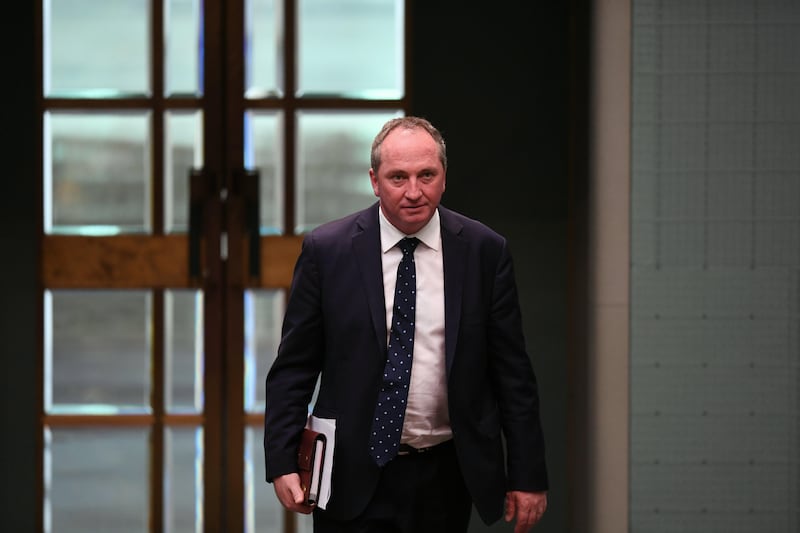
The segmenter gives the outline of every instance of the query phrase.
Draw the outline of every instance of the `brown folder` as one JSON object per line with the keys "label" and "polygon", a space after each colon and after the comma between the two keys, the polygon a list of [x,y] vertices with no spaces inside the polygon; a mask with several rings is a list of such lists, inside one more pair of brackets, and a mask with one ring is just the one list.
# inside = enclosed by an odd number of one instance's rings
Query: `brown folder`
{"label": "brown folder", "polygon": [[326,441],[326,437],[323,433],[317,432],[304,427],[298,451],[298,464],[301,486],[303,488],[305,503],[309,505],[314,504],[318,501],[320,485],[324,463]]}

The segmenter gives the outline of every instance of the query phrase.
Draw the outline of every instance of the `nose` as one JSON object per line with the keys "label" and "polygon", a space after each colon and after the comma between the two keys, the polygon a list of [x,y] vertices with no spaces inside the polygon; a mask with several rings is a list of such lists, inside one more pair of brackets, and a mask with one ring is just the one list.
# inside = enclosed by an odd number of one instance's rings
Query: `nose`
{"label": "nose", "polygon": [[417,200],[422,196],[422,192],[417,181],[416,177],[412,177],[407,180],[407,184],[405,192],[406,197],[411,200]]}

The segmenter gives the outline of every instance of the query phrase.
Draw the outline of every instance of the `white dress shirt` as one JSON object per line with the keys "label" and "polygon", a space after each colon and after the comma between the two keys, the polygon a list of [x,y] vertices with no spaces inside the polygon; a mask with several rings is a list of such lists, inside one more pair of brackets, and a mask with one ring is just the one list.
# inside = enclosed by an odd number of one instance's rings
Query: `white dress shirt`
{"label": "white dress shirt", "polygon": [[403,253],[396,245],[403,237],[416,237],[421,241],[414,252],[417,286],[414,344],[411,379],[401,442],[417,448],[429,447],[451,438],[447,401],[445,354],[444,284],[442,247],[439,214],[437,210],[427,225],[414,235],[405,235],[392,225],[379,208],[383,276],[387,330],[387,336],[391,326],[397,269]]}

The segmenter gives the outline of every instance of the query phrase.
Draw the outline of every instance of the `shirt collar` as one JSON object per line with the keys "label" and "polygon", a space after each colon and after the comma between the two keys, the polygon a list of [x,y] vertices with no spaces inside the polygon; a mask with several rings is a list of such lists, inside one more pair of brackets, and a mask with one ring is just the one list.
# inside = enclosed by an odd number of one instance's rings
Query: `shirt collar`
{"label": "shirt collar", "polygon": [[434,250],[439,250],[441,243],[440,218],[438,208],[435,210],[433,215],[427,224],[416,233],[411,235],[406,235],[391,224],[385,216],[382,210],[379,207],[379,216],[382,252],[385,253],[392,248],[404,237],[417,237],[424,244],[428,247]]}

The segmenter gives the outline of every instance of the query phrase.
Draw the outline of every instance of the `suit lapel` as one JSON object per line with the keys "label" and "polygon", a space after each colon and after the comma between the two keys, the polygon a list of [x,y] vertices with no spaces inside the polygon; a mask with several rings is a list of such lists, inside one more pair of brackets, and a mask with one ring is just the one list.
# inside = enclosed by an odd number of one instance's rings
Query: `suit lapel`
{"label": "suit lapel", "polygon": [[461,234],[463,226],[453,215],[450,211],[440,206],[439,210],[441,223],[445,301],[445,344],[446,366],[448,376],[453,362],[460,323],[462,298],[464,287],[464,267],[466,263],[467,244]]}
{"label": "suit lapel", "polygon": [[375,335],[381,350],[381,356],[385,355],[387,338],[386,323],[386,314],[384,298],[383,277],[380,244],[380,233],[378,219],[378,203],[365,210],[356,220],[358,228],[352,239],[353,251],[356,257],[366,294]]}

